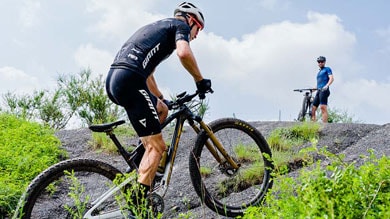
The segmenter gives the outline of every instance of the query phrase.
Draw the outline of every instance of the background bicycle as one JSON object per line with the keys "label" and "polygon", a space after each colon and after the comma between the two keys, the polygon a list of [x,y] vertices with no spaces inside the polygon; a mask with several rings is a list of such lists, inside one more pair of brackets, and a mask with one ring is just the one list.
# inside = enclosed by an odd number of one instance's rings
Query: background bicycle
{"label": "background bicycle", "polygon": [[313,94],[314,91],[316,91],[316,89],[310,88],[307,88],[303,89],[294,89],[293,91],[302,93],[303,91],[303,98],[302,105],[297,118],[297,121],[310,121],[312,116],[312,104],[314,99]]}
{"label": "background bicycle", "polygon": [[[165,128],[171,121],[176,121],[176,125],[168,152],[166,165],[162,175],[155,184],[151,199],[157,210],[161,211],[164,206],[162,200],[168,187],[184,122],[187,121],[194,130],[199,133],[189,157],[189,168],[192,183],[199,197],[209,208],[222,215],[233,216],[241,215],[248,206],[261,204],[266,193],[272,185],[272,179],[271,174],[273,167],[271,160],[271,153],[266,142],[260,133],[253,127],[244,121],[231,118],[217,120],[207,125],[187,107],[186,103],[192,100],[197,94],[188,95],[184,93],[179,95],[173,105],[174,111],[163,125]],[[21,202],[22,212],[25,218],[37,218],[52,218],[54,214],[58,218],[72,217],[85,218],[122,218],[128,216],[123,209],[118,210],[118,204],[114,194],[130,185],[136,179],[129,177],[121,185],[115,186],[111,183],[117,175],[123,175],[118,169],[104,162],[92,159],[71,159],[59,163],[49,168],[33,180]],[[113,123],[90,126],[91,130],[109,134],[130,167],[134,168],[130,157],[135,154],[125,152],[113,133],[114,128],[125,121],[118,121]]]}

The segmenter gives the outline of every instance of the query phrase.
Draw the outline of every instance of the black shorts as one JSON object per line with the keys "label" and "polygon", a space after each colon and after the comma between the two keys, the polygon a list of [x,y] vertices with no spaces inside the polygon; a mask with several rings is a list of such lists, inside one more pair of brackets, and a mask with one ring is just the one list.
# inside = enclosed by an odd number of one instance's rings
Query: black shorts
{"label": "black shorts", "polygon": [[327,105],[328,103],[328,98],[330,94],[329,87],[328,89],[324,91],[320,91],[320,90],[316,92],[316,95],[313,101],[313,106],[318,107],[320,105]]}
{"label": "black shorts", "polygon": [[145,78],[138,74],[127,69],[110,69],[106,81],[106,91],[110,100],[119,105],[124,107],[132,125],[139,137],[142,137],[161,133],[161,128],[156,108],[157,98],[151,94],[147,86]]}

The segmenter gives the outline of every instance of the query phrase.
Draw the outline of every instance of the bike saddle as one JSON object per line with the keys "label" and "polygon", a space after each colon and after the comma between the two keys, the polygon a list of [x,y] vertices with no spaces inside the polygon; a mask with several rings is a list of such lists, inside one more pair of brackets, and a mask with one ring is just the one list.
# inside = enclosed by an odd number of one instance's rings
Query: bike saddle
{"label": "bike saddle", "polygon": [[125,121],[124,120],[120,120],[115,122],[100,124],[91,125],[90,124],[89,129],[95,132],[105,132],[110,131],[117,126],[118,126],[125,123]]}

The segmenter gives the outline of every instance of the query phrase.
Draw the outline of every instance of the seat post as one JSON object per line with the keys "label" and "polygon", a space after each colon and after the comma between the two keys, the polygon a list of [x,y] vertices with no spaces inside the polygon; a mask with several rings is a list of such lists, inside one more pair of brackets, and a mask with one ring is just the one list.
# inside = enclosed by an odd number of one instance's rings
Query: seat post
{"label": "seat post", "polygon": [[106,133],[114,143],[118,150],[118,151],[122,156],[128,164],[130,164],[130,160],[129,162],[130,157],[130,153],[125,150],[114,133],[113,132],[112,128],[111,130],[106,131]]}

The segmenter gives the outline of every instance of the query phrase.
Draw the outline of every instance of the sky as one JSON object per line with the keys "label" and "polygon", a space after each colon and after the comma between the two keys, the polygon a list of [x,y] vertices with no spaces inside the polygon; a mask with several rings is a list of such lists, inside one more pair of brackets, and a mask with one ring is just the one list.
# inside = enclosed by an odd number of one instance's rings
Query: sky
{"label": "sky", "polygon": [[[199,66],[204,77],[212,80],[212,86],[215,92],[207,97],[209,109],[205,120],[234,116],[249,121],[293,121],[297,117],[302,101],[302,94],[292,90],[299,88],[311,88],[316,86],[316,77],[318,70],[316,59],[319,55],[327,57],[326,65],[332,69],[335,81],[330,87],[329,108],[341,112],[345,112],[354,119],[364,123],[385,124],[390,122],[390,103],[388,95],[390,91],[390,75],[386,69],[390,58],[390,1],[338,0],[319,1],[299,0],[245,0],[237,1],[215,0],[191,1],[203,11],[205,18],[205,28],[191,44]],[[18,94],[28,94],[35,90],[55,88],[57,77],[62,74],[76,74],[85,69],[90,68],[94,76],[106,75],[116,53],[127,39],[140,27],[156,20],[172,16],[174,8],[182,1],[152,0],[139,1],[133,0],[69,0],[65,1],[13,0],[0,0],[0,49],[0,94],[11,92]],[[183,91],[193,92],[196,88],[192,78],[181,65],[174,52],[169,58],[160,64],[156,70],[155,77],[165,97],[172,96]]]}

